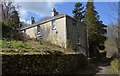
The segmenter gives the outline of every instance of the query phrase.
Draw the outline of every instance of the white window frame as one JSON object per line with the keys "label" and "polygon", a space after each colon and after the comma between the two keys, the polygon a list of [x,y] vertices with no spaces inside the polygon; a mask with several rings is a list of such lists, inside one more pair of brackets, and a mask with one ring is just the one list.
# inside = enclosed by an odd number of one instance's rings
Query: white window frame
{"label": "white window frame", "polygon": [[37,28],[37,33],[40,32],[41,28],[40,30],[40,25],[38,25]]}
{"label": "white window frame", "polygon": [[40,25],[38,25],[37,28],[37,39],[41,39],[42,38]]}
{"label": "white window frame", "polygon": [[56,21],[54,20],[53,19],[51,23],[52,25],[52,30],[56,30]]}

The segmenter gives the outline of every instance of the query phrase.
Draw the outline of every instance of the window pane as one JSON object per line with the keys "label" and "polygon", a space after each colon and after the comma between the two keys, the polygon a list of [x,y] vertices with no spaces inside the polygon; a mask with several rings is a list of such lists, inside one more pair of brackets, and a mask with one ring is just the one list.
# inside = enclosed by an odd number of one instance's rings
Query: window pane
{"label": "window pane", "polygon": [[52,20],[52,29],[56,29],[56,25],[55,20]]}
{"label": "window pane", "polygon": [[40,32],[40,26],[37,26],[37,32]]}

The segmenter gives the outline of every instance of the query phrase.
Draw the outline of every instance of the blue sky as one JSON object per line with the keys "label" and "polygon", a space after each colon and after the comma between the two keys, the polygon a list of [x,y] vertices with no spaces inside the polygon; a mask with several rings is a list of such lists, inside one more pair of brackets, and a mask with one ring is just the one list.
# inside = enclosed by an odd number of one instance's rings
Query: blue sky
{"label": "blue sky", "polygon": [[[117,17],[117,13],[115,13],[115,11],[113,9],[113,5],[118,3],[108,2],[95,2],[94,5],[95,5],[95,9],[96,9],[100,16],[100,19],[106,24],[110,24],[112,20],[112,22],[116,22],[115,21],[112,17]],[[72,11],[74,8],[74,6],[75,2],[67,2],[65,3],[57,4],[56,6],[58,11],[61,12],[65,13],[71,16],[73,15],[72,12]],[[86,6],[86,4],[87,3],[83,2],[83,6]]]}
{"label": "blue sky", "polygon": [[[19,3],[19,5],[20,5],[22,9],[20,9],[21,19],[22,21],[30,23],[30,17],[33,16],[35,17],[35,21],[38,21],[42,18],[49,16],[51,16],[51,10],[54,6],[58,12],[61,13],[67,14],[71,16],[72,16],[72,11],[74,8],[74,6],[75,2],[56,2],[58,3],[50,2],[35,2],[37,3],[33,2],[22,2],[24,3]],[[116,3],[114,2],[94,2],[95,7],[100,16],[100,18],[103,22],[103,23],[108,25],[109,23],[110,25],[111,21],[114,23],[115,23],[115,19],[114,21],[113,17],[117,17],[117,13],[113,10],[114,8],[114,4],[118,5],[117,4],[117,1]],[[83,3],[83,6],[87,5],[86,4],[85,2],[81,2]]]}

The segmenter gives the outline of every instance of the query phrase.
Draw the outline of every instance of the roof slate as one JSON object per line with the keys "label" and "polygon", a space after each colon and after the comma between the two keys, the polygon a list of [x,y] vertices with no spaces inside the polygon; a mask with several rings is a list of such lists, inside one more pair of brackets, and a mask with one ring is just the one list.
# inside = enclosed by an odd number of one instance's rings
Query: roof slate
{"label": "roof slate", "polygon": [[46,17],[35,23],[30,25],[23,28],[21,28],[21,30],[30,29],[28,28],[34,27],[41,24],[48,22],[52,20],[61,18],[66,16],[66,14],[58,14],[58,15],[52,17],[52,16],[50,17]]}

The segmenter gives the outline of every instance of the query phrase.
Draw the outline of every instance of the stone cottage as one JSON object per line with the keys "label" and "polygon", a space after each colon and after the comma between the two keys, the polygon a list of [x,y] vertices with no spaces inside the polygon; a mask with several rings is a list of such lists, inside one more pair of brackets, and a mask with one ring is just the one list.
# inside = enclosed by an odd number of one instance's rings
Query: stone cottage
{"label": "stone cottage", "polygon": [[59,14],[54,7],[52,10],[52,16],[50,17],[44,18],[39,21],[40,22],[35,22],[33,17],[32,19],[32,24],[28,26],[21,29],[21,31],[22,31],[31,38],[36,38],[40,37],[40,38],[48,41],[52,43],[62,47],[65,48],[70,48],[83,53],[86,54],[87,46],[87,34],[86,25],[78,21],[72,17],[65,14]]}

